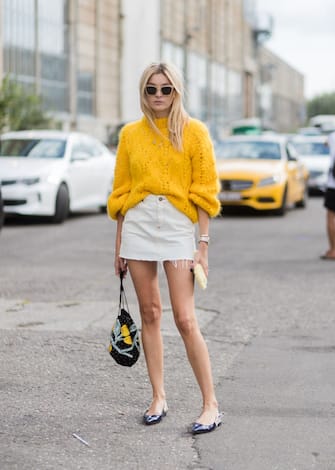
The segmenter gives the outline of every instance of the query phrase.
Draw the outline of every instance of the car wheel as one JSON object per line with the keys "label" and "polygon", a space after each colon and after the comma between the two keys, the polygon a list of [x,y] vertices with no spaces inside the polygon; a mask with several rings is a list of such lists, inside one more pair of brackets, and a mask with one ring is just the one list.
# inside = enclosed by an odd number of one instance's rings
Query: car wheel
{"label": "car wheel", "polygon": [[274,211],[276,215],[280,216],[284,216],[286,212],[287,208],[287,187],[285,187],[283,194],[281,206],[276,210]]}
{"label": "car wheel", "polygon": [[66,185],[62,184],[59,188],[56,199],[55,209],[55,213],[53,217],[52,218],[52,222],[58,224],[62,223],[68,216],[69,212],[70,202],[68,189]]}
{"label": "car wheel", "polygon": [[298,208],[305,208],[307,206],[308,194],[308,189],[306,184],[304,190],[304,191],[302,199],[296,202],[295,206]]}
{"label": "car wheel", "polygon": [[107,201],[109,194],[108,195],[106,198],[106,200],[105,204],[99,206],[99,209],[100,213],[105,214],[107,213]]}

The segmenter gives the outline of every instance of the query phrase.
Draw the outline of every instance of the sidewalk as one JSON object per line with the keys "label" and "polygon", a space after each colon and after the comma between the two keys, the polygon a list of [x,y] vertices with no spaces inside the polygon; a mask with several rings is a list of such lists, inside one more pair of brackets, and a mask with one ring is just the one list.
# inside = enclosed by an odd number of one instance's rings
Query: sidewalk
{"label": "sidewalk", "polygon": [[[144,427],[141,418],[150,401],[151,391],[147,376],[143,353],[137,365],[130,369],[117,366],[107,352],[108,336],[112,317],[110,312],[111,306],[106,303],[49,304],[45,303],[28,304],[12,301],[1,301],[0,306],[0,327],[1,387],[0,410],[1,414],[0,451],[1,470],[88,469],[117,469],[132,468],[141,470],[203,468],[197,447],[197,441],[188,431],[188,427],[197,416],[202,406],[197,386],[185,355],[184,347],[173,323],[171,312],[164,312],[163,330],[165,350],[166,387],[169,409],[168,415],[159,426]],[[211,353],[218,358],[213,360],[218,380],[222,380],[226,368],[244,344],[234,344],[227,338],[226,344],[221,344],[214,338],[208,340]],[[198,313],[201,326],[206,331],[206,323],[213,323],[214,313]],[[208,443],[214,440],[214,433],[204,437]],[[88,446],[72,435],[74,434],[84,440]],[[223,440],[222,427],[218,432]],[[220,349],[220,356],[214,353]]]}
{"label": "sidewalk", "polygon": [[171,469],[258,470],[335,470],[335,394],[335,328],[289,329],[271,334],[267,333],[250,336],[242,329],[231,337],[222,335],[223,330],[215,313],[198,311],[199,320],[211,353],[218,398],[225,411],[223,426],[216,432],[193,438],[186,429],[196,417],[201,405],[198,389],[185,356],[184,348],[173,323],[170,310],[164,312],[163,329],[165,348],[166,387],[169,409],[168,416],[158,426],[143,427],[141,417],[150,400],[150,387],[147,377],[143,355],[132,369],[117,366],[107,352],[108,336],[112,316],[110,304],[104,302],[46,303],[25,304],[13,301],[0,301],[0,355],[1,359],[0,394],[1,427],[0,432],[0,454],[1,470],[78,470],[102,470],[131,468],[141,470]]}
{"label": "sidewalk", "polygon": [[224,402],[227,411],[223,435],[215,434],[213,446],[220,451],[213,453],[205,441],[198,441],[199,452],[204,462],[208,462],[208,468],[230,470],[335,470],[335,428],[334,424],[335,412],[335,329],[307,330],[290,329],[275,335],[258,336],[243,351],[231,368],[223,383]]}

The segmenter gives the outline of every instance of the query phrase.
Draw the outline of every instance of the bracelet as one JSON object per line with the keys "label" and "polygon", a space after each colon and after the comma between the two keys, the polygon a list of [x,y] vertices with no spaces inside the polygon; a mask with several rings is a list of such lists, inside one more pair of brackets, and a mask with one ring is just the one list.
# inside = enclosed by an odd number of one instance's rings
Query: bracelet
{"label": "bracelet", "polygon": [[200,235],[198,241],[198,243],[203,242],[209,244],[210,239],[209,235],[202,234],[204,235]]}

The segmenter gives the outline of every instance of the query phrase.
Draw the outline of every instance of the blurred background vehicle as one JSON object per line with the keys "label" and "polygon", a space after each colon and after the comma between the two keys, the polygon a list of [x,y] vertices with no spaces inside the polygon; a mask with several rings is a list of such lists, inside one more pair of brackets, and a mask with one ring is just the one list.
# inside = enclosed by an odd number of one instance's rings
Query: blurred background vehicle
{"label": "blurred background vehicle", "polygon": [[300,135],[292,138],[291,143],[299,155],[300,158],[306,166],[309,172],[308,189],[310,194],[319,194],[324,192],[326,188],[328,176],[328,172],[330,163],[330,157],[329,148],[327,142],[327,136],[323,135],[307,136]]}
{"label": "blurred background vehicle", "polygon": [[88,135],[81,133],[43,130],[9,132],[4,134],[0,137],[0,170],[4,210],[6,214],[48,216],[53,223],[61,223],[65,220],[70,212],[95,209],[106,210],[106,203],[113,184],[115,157],[100,141]]}
{"label": "blurred background vehicle", "polygon": [[230,130],[232,135],[259,135],[261,134],[263,129],[261,121],[261,120],[262,119],[254,117],[256,118],[251,118],[243,119],[236,121],[235,121],[231,124],[231,128]]}
{"label": "blurred background vehicle", "polygon": [[0,229],[1,231],[4,221],[4,212],[2,196],[1,185],[1,181],[0,183]]}
{"label": "blurred background vehicle", "polygon": [[318,129],[319,129],[320,133],[324,134],[328,134],[334,131],[335,131],[335,115],[327,114],[323,115],[316,115],[310,118],[309,121],[309,125]]}
{"label": "blurred background vehicle", "polygon": [[230,131],[231,135],[260,135],[266,133],[274,133],[273,129],[265,125],[259,117],[255,117],[253,118],[247,118],[238,120],[231,123],[230,127]]}
{"label": "blurred background vehicle", "polygon": [[322,134],[319,128],[315,127],[301,127],[303,128],[299,128],[297,133],[300,135],[312,136],[321,135],[323,135]]}
{"label": "blurred background vehicle", "polygon": [[294,149],[290,145],[285,137],[273,134],[274,135],[246,136],[233,136],[216,143],[215,149],[218,169],[221,186],[219,197],[223,209],[227,207],[247,207],[262,211],[272,211],[278,215],[284,215],[288,206],[305,207],[308,195],[307,187],[308,173],[307,169],[298,158]]}
{"label": "blurred background vehicle", "polygon": [[112,152],[116,153],[119,142],[119,137],[121,129],[123,128],[126,123],[122,122],[115,126],[110,132],[108,137],[107,146]]}

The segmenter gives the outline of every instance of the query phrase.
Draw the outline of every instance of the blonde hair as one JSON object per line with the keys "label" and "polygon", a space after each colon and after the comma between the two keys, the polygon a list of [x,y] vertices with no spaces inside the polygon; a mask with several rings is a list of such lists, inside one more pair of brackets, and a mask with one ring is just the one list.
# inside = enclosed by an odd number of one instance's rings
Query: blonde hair
{"label": "blonde hair", "polygon": [[184,125],[188,122],[189,117],[183,105],[183,80],[179,72],[172,64],[162,63],[151,63],[144,71],[140,80],[139,89],[140,87],[140,103],[142,111],[148,120],[152,128],[158,133],[160,133],[160,131],[154,122],[155,116],[148,102],[146,92],[146,86],[152,76],[156,74],[164,74],[174,88],[174,96],[168,118],[169,139],[172,144],[177,150],[181,151],[183,147],[182,142]]}

